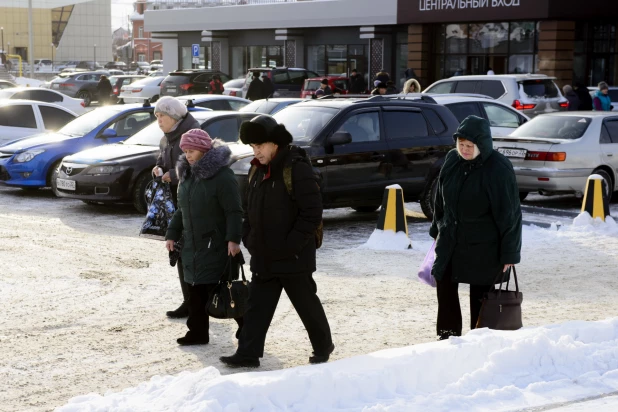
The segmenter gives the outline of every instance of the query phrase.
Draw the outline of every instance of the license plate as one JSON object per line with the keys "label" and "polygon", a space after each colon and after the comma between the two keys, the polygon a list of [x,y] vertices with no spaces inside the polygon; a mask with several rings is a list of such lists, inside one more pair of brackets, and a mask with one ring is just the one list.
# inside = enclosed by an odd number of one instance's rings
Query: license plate
{"label": "license plate", "polygon": [[76,183],[75,181],[57,178],[56,182],[59,189],[69,190],[74,191],[76,190]]}
{"label": "license plate", "polygon": [[525,159],[527,154],[527,150],[525,149],[519,149],[505,148],[501,147],[497,149],[500,153],[507,157],[512,158],[523,158]]}
{"label": "license plate", "polygon": [[167,90],[168,93],[174,93],[176,92],[176,88],[174,87],[168,87]]}

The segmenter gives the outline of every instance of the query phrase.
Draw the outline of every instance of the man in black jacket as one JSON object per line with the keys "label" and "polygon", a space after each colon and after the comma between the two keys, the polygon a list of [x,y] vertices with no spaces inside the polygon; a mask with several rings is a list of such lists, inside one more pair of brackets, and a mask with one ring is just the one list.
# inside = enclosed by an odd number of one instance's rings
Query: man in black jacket
{"label": "man in black jacket", "polygon": [[[186,106],[178,100],[169,96],[164,96],[157,101],[155,108],[155,114],[159,126],[164,133],[164,137],[160,140],[160,153],[155,166],[151,173],[155,176],[162,176],[162,181],[170,183],[174,205],[177,209],[177,190],[179,182],[179,178],[176,174],[176,163],[181,155],[180,142],[182,135],[186,132],[192,129],[200,129],[200,124],[187,110]],[[189,290],[187,285],[184,280],[184,276],[182,262],[179,261],[176,265],[183,295],[183,302],[176,310],[167,312],[166,315],[171,318],[183,318],[188,316],[188,306]]]}
{"label": "man in black jacket", "polygon": [[366,90],[366,85],[362,76],[358,73],[356,69],[353,69],[350,78],[349,83],[350,81],[350,93],[353,94],[361,94],[365,92]]}
{"label": "man in black jacket", "polygon": [[246,96],[246,99],[254,101],[259,100],[265,98],[264,84],[260,79],[260,72],[257,71],[253,73],[251,82],[249,85]]}
{"label": "man in black jacket", "polygon": [[279,125],[269,116],[261,115],[248,122],[243,123],[240,130],[240,141],[253,147],[255,157],[252,162],[243,227],[243,242],[251,255],[250,267],[253,275],[250,287],[249,308],[246,313],[237,351],[234,355],[220,358],[223,363],[233,367],[256,367],[260,365],[259,358],[263,356],[266,334],[276,309],[282,290],[285,291],[307,330],[314,353],[309,359],[310,364],[326,362],[334,349],[330,328],[322,305],[316,293],[317,289],[312,273],[316,270],[316,234],[322,218],[322,204],[320,190],[307,157],[302,149],[290,145],[292,137],[283,125]]}

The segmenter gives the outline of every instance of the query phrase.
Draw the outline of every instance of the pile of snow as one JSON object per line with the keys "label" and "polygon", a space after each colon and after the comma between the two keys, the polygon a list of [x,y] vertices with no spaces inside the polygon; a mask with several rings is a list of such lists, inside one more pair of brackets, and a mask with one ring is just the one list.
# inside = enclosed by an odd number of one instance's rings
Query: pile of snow
{"label": "pile of snow", "polygon": [[375,229],[366,243],[360,246],[359,248],[377,250],[404,250],[409,249],[411,244],[407,234],[404,232],[396,232],[389,230],[385,230]]}
{"label": "pile of snow", "polygon": [[304,411],[368,410],[377,411],[443,411],[466,410],[501,411],[543,406],[612,393],[618,389],[618,318],[595,322],[578,321],[510,332],[482,329],[472,331],[463,337],[402,348],[386,350],[316,366],[303,366],[280,371],[245,373],[223,376],[212,366],[194,373],[184,372],[176,376],[155,376],[150,381],[120,393],[92,394],[73,398],[58,412],[93,411],[248,411],[252,410],[265,411],[289,410]]}
{"label": "pile of snow", "polygon": [[588,212],[581,212],[573,221],[572,227],[568,228],[571,230],[583,232],[596,232],[610,236],[618,236],[618,225],[614,219],[610,216],[607,216],[604,222],[599,216],[593,219]]}
{"label": "pile of snow", "polygon": [[39,86],[45,82],[35,79],[23,77],[19,77],[15,78],[15,84],[31,87],[41,87]]}

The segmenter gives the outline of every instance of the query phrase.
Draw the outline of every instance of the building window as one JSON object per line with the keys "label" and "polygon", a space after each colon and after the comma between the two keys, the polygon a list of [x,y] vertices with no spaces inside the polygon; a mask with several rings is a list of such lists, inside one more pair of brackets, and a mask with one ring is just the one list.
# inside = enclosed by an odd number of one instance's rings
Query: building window
{"label": "building window", "polygon": [[211,51],[210,47],[200,47],[199,64],[193,64],[192,48],[189,46],[186,47],[181,47],[181,69],[189,69],[193,68],[206,69],[204,68],[211,69]]}
{"label": "building window", "polygon": [[308,69],[317,73],[322,76],[326,75],[339,76],[349,76],[354,68],[360,73],[366,76],[368,68],[368,45],[311,45],[306,47],[306,64]]}
{"label": "building window", "polygon": [[618,26],[615,24],[608,24],[577,22],[575,32],[575,42],[573,74],[574,84],[580,83],[587,86],[597,86],[600,81],[605,81],[612,85],[618,84],[618,53],[617,30]]}
{"label": "building window", "polygon": [[142,53],[138,54],[138,60],[139,62],[143,62],[146,61],[145,54],[140,54]]}
{"label": "building window", "polygon": [[159,51],[154,51],[153,54],[153,60],[162,60],[162,53]]}
{"label": "building window", "polygon": [[407,70],[408,60],[408,36],[407,32],[402,32],[396,34],[395,51],[395,66],[393,75],[392,79],[395,83],[396,87],[401,91],[406,80],[405,77],[405,71]]}
{"label": "building window", "polygon": [[240,46],[232,47],[231,54],[231,73],[232,77],[236,78],[245,76],[250,68],[275,67],[283,66],[283,50],[282,46],[274,46],[249,46],[248,47]]}
{"label": "building window", "polygon": [[143,38],[143,26],[140,26],[138,30],[138,38]]}
{"label": "building window", "polygon": [[497,22],[466,24],[447,24],[435,26],[434,37],[434,44],[435,80],[458,75],[486,74],[490,68],[497,74],[520,73],[534,73],[538,68],[537,62],[538,36],[538,22]]}

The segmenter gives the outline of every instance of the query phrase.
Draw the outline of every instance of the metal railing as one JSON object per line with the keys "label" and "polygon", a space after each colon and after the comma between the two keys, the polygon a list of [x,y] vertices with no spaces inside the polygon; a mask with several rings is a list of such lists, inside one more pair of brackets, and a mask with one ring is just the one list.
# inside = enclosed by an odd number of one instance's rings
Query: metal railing
{"label": "metal railing", "polygon": [[292,3],[310,1],[336,1],[334,0],[150,0],[146,2],[146,10],[160,10],[186,8],[199,8],[210,7],[231,6],[254,5],[276,4],[287,3]]}

